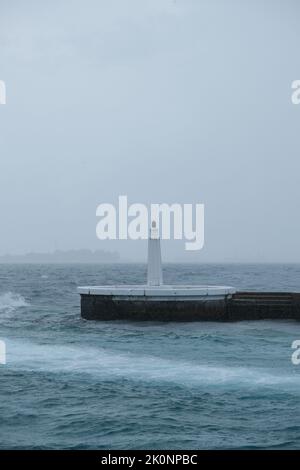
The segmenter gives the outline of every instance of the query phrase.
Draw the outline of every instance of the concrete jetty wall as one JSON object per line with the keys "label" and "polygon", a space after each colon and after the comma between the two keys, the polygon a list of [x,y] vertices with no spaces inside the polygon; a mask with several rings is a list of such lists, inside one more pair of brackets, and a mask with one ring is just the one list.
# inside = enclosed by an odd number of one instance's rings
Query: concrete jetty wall
{"label": "concrete jetty wall", "polygon": [[91,320],[100,320],[104,321],[117,320],[148,321],[197,321],[222,320],[226,309],[225,298],[216,298],[205,301],[196,299],[191,301],[182,299],[170,300],[163,300],[147,298],[141,299],[141,297],[131,297],[130,299],[118,298],[111,296],[81,295],[81,314],[83,318]]}
{"label": "concrete jetty wall", "polygon": [[227,307],[227,321],[244,320],[277,319],[300,319],[300,293],[274,292],[238,292],[231,297],[231,299],[227,299],[226,303]]}
{"label": "concrete jetty wall", "polygon": [[300,320],[300,293],[253,292],[238,292],[232,295],[209,297],[209,299],[200,298],[190,299],[156,299],[149,297],[140,298],[141,296],[122,297],[107,295],[81,294],[81,314],[83,318],[90,320],[110,321],[115,320],[148,321],[230,321],[276,319],[289,319]]}

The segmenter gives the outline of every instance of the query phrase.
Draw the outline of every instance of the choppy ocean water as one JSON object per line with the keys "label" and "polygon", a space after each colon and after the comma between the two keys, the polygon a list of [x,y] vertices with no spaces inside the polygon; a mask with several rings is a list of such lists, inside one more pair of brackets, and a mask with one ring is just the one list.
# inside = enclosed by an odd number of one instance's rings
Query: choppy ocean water
{"label": "choppy ocean water", "polygon": [[[300,337],[300,324],[292,321],[268,321],[229,323],[172,323],[88,322],[80,318],[79,297],[76,291],[77,285],[115,283],[140,283],[145,279],[146,269],[144,265],[0,265],[0,338],[7,344],[7,365],[0,365],[0,448],[35,449],[57,448],[74,449],[157,449],[300,448],[300,367],[291,363],[291,343]],[[240,289],[300,291],[300,265],[167,265],[163,271],[167,283],[203,283],[232,285]]]}

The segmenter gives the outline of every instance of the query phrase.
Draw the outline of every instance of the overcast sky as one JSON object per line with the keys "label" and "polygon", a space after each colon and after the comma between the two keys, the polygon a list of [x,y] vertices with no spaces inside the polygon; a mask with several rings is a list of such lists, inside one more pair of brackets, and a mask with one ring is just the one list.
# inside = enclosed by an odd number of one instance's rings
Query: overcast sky
{"label": "overcast sky", "polygon": [[128,195],[129,203],[205,203],[205,248],[198,252],[185,252],[183,241],[163,242],[163,255],[166,260],[205,261],[300,261],[300,107],[291,103],[291,82],[300,78],[300,6],[297,0],[55,0],[45,2],[35,0],[0,0],[0,79],[6,80],[7,104],[0,107],[0,254],[85,248],[119,251],[123,259],[144,260],[146,255],[146,242],[100,241],[96,238],[96,206],[102,202],[116,203],[119,195]]}

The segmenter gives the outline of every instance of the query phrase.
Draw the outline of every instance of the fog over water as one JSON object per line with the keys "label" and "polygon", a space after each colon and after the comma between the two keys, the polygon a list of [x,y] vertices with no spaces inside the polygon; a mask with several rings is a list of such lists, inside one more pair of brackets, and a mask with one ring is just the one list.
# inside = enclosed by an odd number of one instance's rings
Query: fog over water
{"label": "fog over water", "polygon": [[46,4],[37,0],[0,1],[0,79],[6,82],[7,104],[0,107],[0,198],[1,232],[0,254],[82,249],[118,251],[122,260],[143,261],[146,256],[146,241],[99,241],[96,237],[96,206],[102,202],[117,203],[119,195],[127,195],[129,203],[205,203],[205,248],[198,252],[185,252],[184,241],[163,242],[163,258],[169,261],[236,262],[300,262],[299,237],[300,230],[299,207],[299,141],[300,107],[291,103],[291,83],[300,78],[299,29],[300,6],[298,1],[178,0],[119,0],[101,1],[55,0]]}

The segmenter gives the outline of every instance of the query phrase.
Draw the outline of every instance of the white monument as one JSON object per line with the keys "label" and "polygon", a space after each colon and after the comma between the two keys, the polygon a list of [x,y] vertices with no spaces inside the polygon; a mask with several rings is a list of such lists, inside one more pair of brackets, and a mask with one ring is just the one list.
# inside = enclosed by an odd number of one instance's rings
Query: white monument
{"label": "white monument", "polygon": [[185,321],[185,314],[188,320],[214,319],[214,315],[222,315],[225,310],[225,299],[237,291],[232,287],[204,285],[169,285],[163,284],[160,242],[159,234],[156,224],[152,221],[148,243],[148,263],[147,284],[129,285],[84,286],[78,288],[78,292],[81,296],[81,313],[84,318],[104,320],[115,319],[129,319],[133,318],[145,320],[149,319],[164,320]]}

